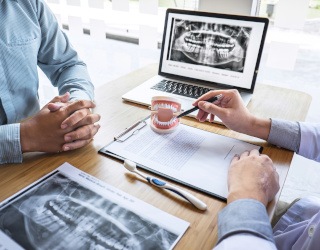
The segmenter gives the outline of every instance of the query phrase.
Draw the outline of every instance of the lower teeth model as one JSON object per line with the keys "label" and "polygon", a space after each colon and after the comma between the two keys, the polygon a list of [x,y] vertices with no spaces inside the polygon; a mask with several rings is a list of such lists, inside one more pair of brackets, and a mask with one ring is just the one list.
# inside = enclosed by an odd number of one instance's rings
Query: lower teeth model
{"label": "lower teeth model", "polygon": [[175,128],[179,125],[180,121],[180,119],[175,117],[180,113],[181,109],[181,105],[178,101],[177,99],[170,97],[160,96],[156,96],[152,98],[151,105],[151,124],[150,122],[151,127],[155,132],[162,133],[168,133],[173,132]]}

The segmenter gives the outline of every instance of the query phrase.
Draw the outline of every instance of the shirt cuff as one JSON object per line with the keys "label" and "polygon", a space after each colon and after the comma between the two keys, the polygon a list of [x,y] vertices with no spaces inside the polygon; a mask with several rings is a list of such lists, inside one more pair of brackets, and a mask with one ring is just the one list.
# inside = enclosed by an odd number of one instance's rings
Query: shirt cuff
{"label": "shirt cuff", "polygon": [[92,100],[92,98],[89,94],[84,91],[80,90],[71,90],[70,93],[70,99],[69,101],[86,100]]}
{"label": "shirt cuff", "polygon": [[268,142],[274,145],[297,152],[298,152],[300,145],[300,139],[301,135],[299,123],[297,122],[288,121],[279,119],[271,119],[271,126],[270,133],[268,138]]}
{"label": "shirt cuff", "polygon": [[252,199],[242,199],[233,202],[229,204],[219,213],[218,222],[218,244],[226,238],[232,235],[239,234],[248,233],[259,237],[265,239],[274,243],[273,233],[271,225],[266,210],[265,206],[260,202]]}
{"label": "shirt cuff", "polygon": [[18,123],[14,123],[16,124],[12,124],[4,125],[0,126],[0,164],[9,163],[21,163],[23,159],[22,150],[21,152],[20,133],[20,124]]}
{"label": "shirt cuff", "polygon": [[320,162],[320,139],[319,141],[320,135],[320,127],[319,123],[311,123],[301,122],[299,123],[301,130],[301,139],[300,146],[298,154],[307,158],[310,159]]}

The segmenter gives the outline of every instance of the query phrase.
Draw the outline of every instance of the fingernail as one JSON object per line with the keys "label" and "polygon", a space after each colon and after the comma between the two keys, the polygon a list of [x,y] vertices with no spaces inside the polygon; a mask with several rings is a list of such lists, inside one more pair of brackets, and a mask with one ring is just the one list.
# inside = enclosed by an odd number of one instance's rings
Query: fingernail
{"label": "fingernail", "polygon": [[70,136],[66,136],[65,139],[66,142],[70,142],[72,140]]}
{"label": "fingernail", "polygon": [[61,127],[63,129],[67,128],[67,124],[62,124]]}
{"label": "fingernail", "polygon": [[65,148],[64,146],[64,151],[66,151],[70,150],[70,149],[67,145]]}

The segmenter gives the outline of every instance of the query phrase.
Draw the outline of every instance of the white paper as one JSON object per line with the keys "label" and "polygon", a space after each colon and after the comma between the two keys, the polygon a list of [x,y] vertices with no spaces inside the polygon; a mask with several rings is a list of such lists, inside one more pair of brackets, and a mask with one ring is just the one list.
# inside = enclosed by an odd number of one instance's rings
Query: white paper
{"label": "white paper", "polygon": [[189,223],[164,212],[113,187],[65,162],[55,171],[6,200],[0,204],[0,249],[10,249],[18,243],[22,248],[41,249],[110,249],[150,249],[172,249],[188,228]]}
{"label": "white paper", "polygon": [[240,154],[247,150],[259,149],[259,146],[205,131],[181,124],[177,128],[172,134],[159,134],[151,130],[148,119],[146,127],[140,128],[140,131],[129,137],[127,136],[136,130],[131,130],[125,137],[125,142],[113,142],[103,149],[114,154],[137,163],[145,168],[158,173],[162,175],[171,177],[181,182],[211,194],[226,198],[228,193],[227,186],[227,176],[228,170],[231,160],[235,154]]}

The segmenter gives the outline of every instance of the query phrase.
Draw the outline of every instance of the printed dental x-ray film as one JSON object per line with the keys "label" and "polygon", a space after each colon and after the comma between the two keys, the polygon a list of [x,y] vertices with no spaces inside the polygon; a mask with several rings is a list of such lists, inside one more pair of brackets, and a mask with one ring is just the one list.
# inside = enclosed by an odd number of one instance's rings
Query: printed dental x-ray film
{"label": "printed dental x-ray film", "polygon": [[[171,249],[182,235],[179,231],[169,229],[162,225],[157,224],[156,220],[148,218],[145,214],[152,214],[166,220],[162,212],[152,207],[149,212],[147,203],[140,209],[136,207],[141,205],[138,201],[92,177],[87,174],[76,169],[70,165],[55,172],[36,185],[18,195],[0,208],[0,249],[118,249]],[[94,186],[111,196],[108,198],[78,182],[88,182],[90,186]],[[119,200],[123,200],[123,204],[119,204]],[[141,209],[141,213],[134,211]]]}

